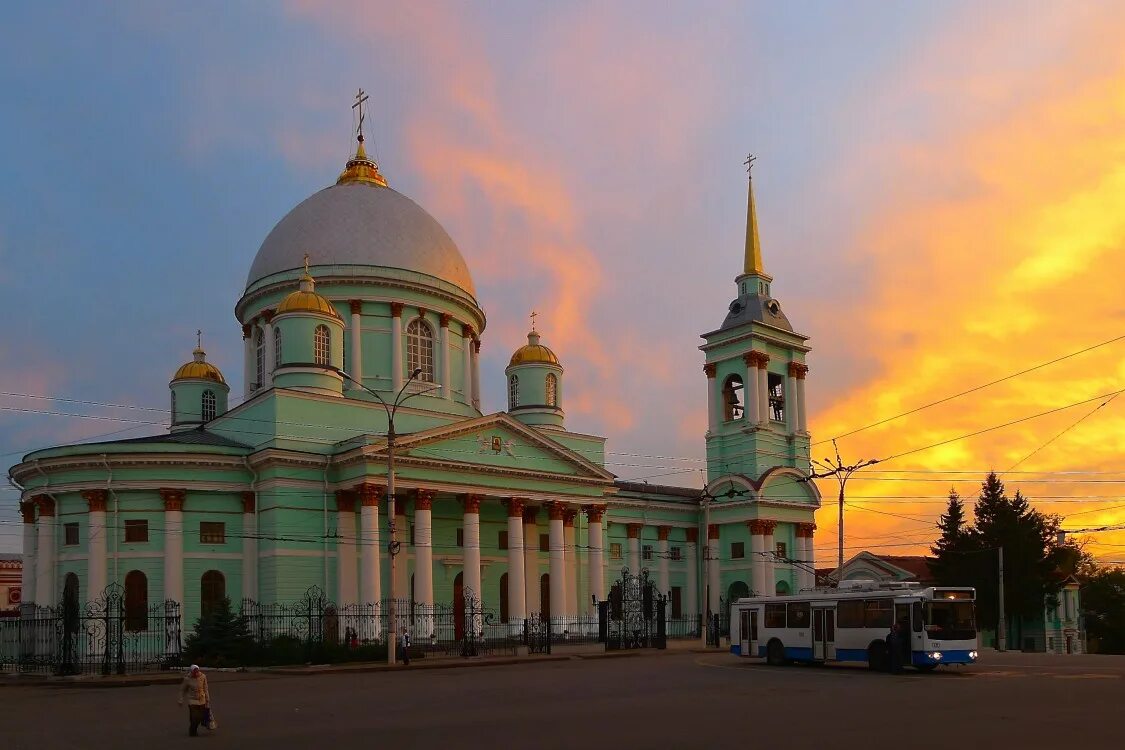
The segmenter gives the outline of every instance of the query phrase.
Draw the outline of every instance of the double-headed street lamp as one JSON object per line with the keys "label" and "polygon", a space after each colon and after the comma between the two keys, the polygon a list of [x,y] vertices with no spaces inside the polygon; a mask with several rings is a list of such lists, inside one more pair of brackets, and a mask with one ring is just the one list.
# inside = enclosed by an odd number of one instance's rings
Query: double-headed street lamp
{"label": "double-headed street lamp", "polygon": [[388,449],[387,496],[387,509],[389,533],[388,552],[390,567],[391,595],[388,608],[388,630],[387,663],[393,665],[396,661],[397,634],[395,586],[395,561],[401,544],[395,539],[395,437],[394,417],[399,406],[415,396],[424,395],[441,389],[442,385],[434,385],[427,389],[404,395],[408,387],[422,372],[422,368],[416,368],[399,390],[393,402],[389,405],[379,393],[365,385],[344,371],[339,371],[342,376],[374,396],[386,411],[388,424],[387,433]]}

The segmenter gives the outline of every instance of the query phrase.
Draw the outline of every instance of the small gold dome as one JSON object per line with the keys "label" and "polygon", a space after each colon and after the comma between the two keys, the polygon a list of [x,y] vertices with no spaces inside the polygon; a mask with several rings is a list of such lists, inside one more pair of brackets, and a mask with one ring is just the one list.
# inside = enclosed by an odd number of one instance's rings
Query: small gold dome
{"label": "small gold dome", "polygon": [[299,289],[289,294],[277,308],[276,314],[299,312],[314,312],[330,316],[337,319],[341,319],[339,314],[328,300],[315,292],[315,284],[314,280],[307,270],[306,264],[306,272],[301,276]]}
{"label": "small gold dome", "polygon": [[345,170],[340,174],[336,185],[352,183],[366,183],[388,188],[387,180],[380,174],[377,164],[367,156],[363,141],[363,137],[361,134],[358,138],[358,146],[355,156],[346,163]]}
{"label": "small gold dome", "polygon": [[198,346],[193,352],[193,360],[181,366],[174,374],[173,381],[184,379],[208,380],[219,383],[225,384],[225,380],[219,369],[205,360],[205,352]]}
{"label": "small gold dome", "polygon": [[521,347],[511,357],[509,367],[523,364],[540,363],[560,366],[558,358],[551,349],[539,343],[541,336],[534,330],[528,333],[528,344]]}

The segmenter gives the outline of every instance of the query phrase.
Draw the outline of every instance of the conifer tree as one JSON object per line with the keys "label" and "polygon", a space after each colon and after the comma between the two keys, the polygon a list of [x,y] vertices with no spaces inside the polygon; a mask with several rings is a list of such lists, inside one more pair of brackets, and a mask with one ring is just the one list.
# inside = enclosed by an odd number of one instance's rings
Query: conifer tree
{"label": "conifer tree", "polygon": [[224,666],[243,666],[250,657],[253,641],[245,618],[232,612],[230,598],[225,598],[208,613],[196,621],[192,632],[185,641],[185,654],[190,661],[215,667]]}
{"label": "conifer tree", "polygon": [[934,558],[930,565],[933,576],[940,585],[953,586],[973,585],[970,577],[973,560],[968,557],[972,552],[971,545],[973,540],[970,530],[966,526],[966,518],[963,501],[955,490],[951,487],[946,512],[941,516],[938,525],[941,535],[931,548]]}

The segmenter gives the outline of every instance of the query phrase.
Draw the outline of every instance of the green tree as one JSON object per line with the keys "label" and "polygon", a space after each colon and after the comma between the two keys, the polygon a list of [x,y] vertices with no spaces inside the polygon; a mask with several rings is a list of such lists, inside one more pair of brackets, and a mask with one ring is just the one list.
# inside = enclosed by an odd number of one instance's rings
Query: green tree
{"label": "green tree", "polygon": [[951,487],[946,512],[941,516],[938,525],[941,535],[931,548],[934,558],[930,565],[931,572],[939,585],[956,586],[972,585],[974,580],[973,538],[967,523],[964,504],[958,493]]}
{"label": "green tree", "polygon": [[1125,654],[1125,568],[1097,568],[1084,575],[1081,584],[1081,602],[1087,634],[1091,641],[1096,640],[1096,648],[1099,653]]}
{"label": "green tree", "polygon": [[197,620],[185,643],[185,654],[191,662],[200,662],[212,667],[235,666],[243,666],[252,658],[253,640],[248,628],[246,619],[232,612],[229,598],[224,598],[209,613]]}

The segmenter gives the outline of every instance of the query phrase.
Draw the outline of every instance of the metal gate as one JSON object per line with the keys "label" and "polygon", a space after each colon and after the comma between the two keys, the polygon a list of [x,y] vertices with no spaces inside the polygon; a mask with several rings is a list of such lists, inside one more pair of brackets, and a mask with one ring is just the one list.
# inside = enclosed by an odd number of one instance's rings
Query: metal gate
{"label": "metal gate", "polygon": [[550,623],[548,619],[543,617],[537,612],[524,620],[524,630],[523,639],[529,654],[550,654],[552,638]]}
{"label": "metal gate", "polygon": [[654,582],[650,580],[648,570],[644,569],[638,575],[632,575],[625,568],[620,579],[611,586],[608,600],[599,604],[599,627],[607,650],[616,650],[646,648],[666,649],[666,617],[667,597],[659,592]]}

